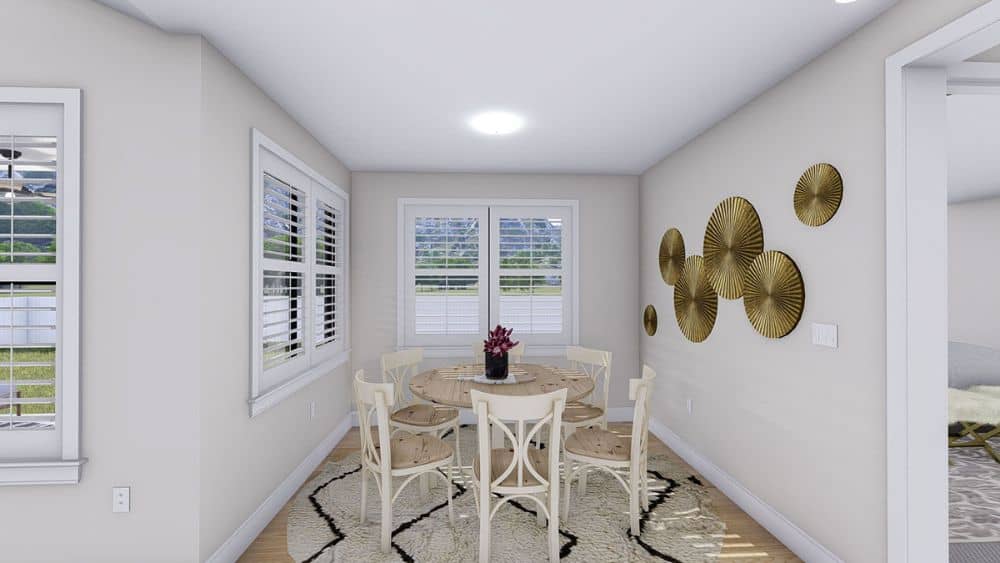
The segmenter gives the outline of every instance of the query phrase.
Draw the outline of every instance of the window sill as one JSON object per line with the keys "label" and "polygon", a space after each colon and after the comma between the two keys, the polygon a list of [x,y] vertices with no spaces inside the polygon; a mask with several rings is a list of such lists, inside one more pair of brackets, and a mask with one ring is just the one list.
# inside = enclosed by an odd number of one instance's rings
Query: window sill
{"label": "window sill", "polygon": [[0,462],[0,486],[37,485],[62,485],[79,483],[81,466],[85,463],[86,459],[64,461],[60,460],[44,461],[16,461]]}
{"label": "window sill", "polygon": [[348,348],[322,363],[304,372],[292,379],[257,396],[250,399],[250,415],[252,419],[261,413],[275,406],[288,397],[314,381],[326,375],[347,362],[352,351]]}
{"label": "window sill", "polygon": [[[444,347],[422,347],[424,351],[424,357],[429,358],[458,358],[471,359],[471,343],[470,346]],[[567,345],[532,345],[528,344],[525,356],[527,358],[565,358]],[[399,349],[422,348],[419,346],[404,346]]]}

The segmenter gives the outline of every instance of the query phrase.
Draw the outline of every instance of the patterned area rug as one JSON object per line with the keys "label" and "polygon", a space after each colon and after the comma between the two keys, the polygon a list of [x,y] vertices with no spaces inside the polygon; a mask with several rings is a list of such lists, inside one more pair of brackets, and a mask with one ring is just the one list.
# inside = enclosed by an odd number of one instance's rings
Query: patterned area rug
{"label": "patterned area rug", "polygon": [[[980,448],[949,448],[949,458],[952,462],[949,466],[949,534],[951,542],[1000,542],[1000,464],[993,460],[986,451]],[[995,439],[990,442],[995,449],[1000,449],[1000,440]]]}
{"label": "patterned area rug", "polygon": [[[287,532],[289,553],[296,562],[354,562],[358,561],[457,562],[475,561],[478,557],[478,519],[471,485],[457,485],[453,490],[456,527],[449,526],[442,479],[432,479],[433,486],[428,497],[422,501],[415,483],[408,486],[395,503],[391,553],[379,553],[379,500],[373,483],[369,480],[369,511],[367,524],[359,524],[360,490],[359,453],[338,462],[329,462],[301,492],[290,509]],[[585,497],[574,494],[569,522],[561,523],[561,558],[566,561],[648,561],[697,562],[718,561],[725,526],[711,511],[705,486],[687,468],[663,456],[650,456],[648,466],[650,482],[650,511],[642,516],[641,533],[635,538],[628,531],[627,498],[622,488],[611,476],[591,472]],[[500,509],[492,523],[492,562],[523,562],[547,560],[547,530],[536,523],[533,503],[512,502]],[[466,461],[474,459],[476,436],[472,428],[462,429],[462,456]]]}

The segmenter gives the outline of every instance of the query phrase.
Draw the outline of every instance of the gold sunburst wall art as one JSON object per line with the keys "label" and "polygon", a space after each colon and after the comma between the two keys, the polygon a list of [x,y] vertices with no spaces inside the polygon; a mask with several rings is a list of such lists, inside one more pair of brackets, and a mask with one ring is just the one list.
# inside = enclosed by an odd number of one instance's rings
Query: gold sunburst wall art
{"label": "gold sunburst wall art", "polygon": [[748,320],[757,332],[768,338],[780,338],[790,333],[798,325],[804,308],[805,292],[802,276],[795,262],[787,255],[778,251],[768,251],[763,253],[754,260],[748,269],[744,285],[744,307]]}
{"label": "gold sunburst wall art", "polygon": [[648,336],[654,336],[657,330],[658,322],[657,313],[655,307],[651,304],[646,306],[643,315],[643,326]]}
{"label": "gold sunburst wall art", "polygon": [[819,226],[828,222],[837,212],[841,204],[843,196],[843,182],[839,171],[829,163],[819,163],[811,166],[802,174],[796,185],[793,198],[793,204],[796,215],[802,223],[811,226]]}
{"label": "gold sunburst wall art", "polygon": [[680,276],[683,269],[686,256],[683,237],[680,231],[675,228],[669,228],[662,237],[659,248],[659,265],[661,276],[665,283],[672,286],[676,283]]}
{"label": "gold sunburst wall art", "polygon": [[718,296],[708,279],[703,257],[695,255],[686,258],[683,270],[674,287],[674,305],[676,320],[681,331],[687,339],[693,342],[703,342],[713,330],[716,319],[718,306]]}
{"label": "gold sunburst wall art", "polygon": [[760,219],[753,205],[743,197],[729,197],[718,204],[709,219],[705,232],[703,245],[704,263],[708,280],[718,295],[726,299],[737,299],[743,296],[743,280],[749,265],[763,252],[764,246],[763,230]]}

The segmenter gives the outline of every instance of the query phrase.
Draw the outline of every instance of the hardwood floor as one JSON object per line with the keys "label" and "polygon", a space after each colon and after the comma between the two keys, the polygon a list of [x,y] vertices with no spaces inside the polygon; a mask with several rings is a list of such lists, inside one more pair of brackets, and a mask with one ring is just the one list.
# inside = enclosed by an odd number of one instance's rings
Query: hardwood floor
{"label": "hardwood floor", "polygon": [[[739,562],[796,562],[801,561],[775,538],[700,475],[691,469],[709,488],[714,511],[726,525],[726,531],[719,560]],[[289,563],[293,561],[287,551],[286,524],[289,502],[256,539],[239,560],[240,563]],[[359,431],[354,427],[329,455],[326,460],[339,460],[360,449]],[[650,454],[665,454],[683,463],[681,459],[655,436],[650,435]],[[625,431],[632,425],[627,423],[612,423],[608,427]]]}

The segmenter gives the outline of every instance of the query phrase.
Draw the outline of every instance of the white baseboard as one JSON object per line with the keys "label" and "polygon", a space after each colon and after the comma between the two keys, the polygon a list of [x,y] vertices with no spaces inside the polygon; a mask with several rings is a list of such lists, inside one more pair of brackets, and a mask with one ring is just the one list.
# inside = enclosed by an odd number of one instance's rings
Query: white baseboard
{"label": "white baseboard", "polygon": [[[608,409],[608,422],[631,422],[633,419],[633,407],[612,407]],[[468,409],[460,409],[460,424],[475,424],[477,421],[476,416]],[[356,427],[358,426],[357,414],[356,411],[351,411],[350,416],[351,426]]]}
{"label": "white baseboard", "polygon": [[351,427],[352,416],[348,415],[322,440],[237,529],[206,561],[206,563],[232,563],[236,561],[305,482],[313,471],[343,438]]}
{"label": "white baseboard", "polygon": [[661,422],[651,418],[649,430],[756,521],[760,524],[800,558],[808,562],[841,563],[843,561],[778,511],[761,499],[730,475],[703,456]]}

